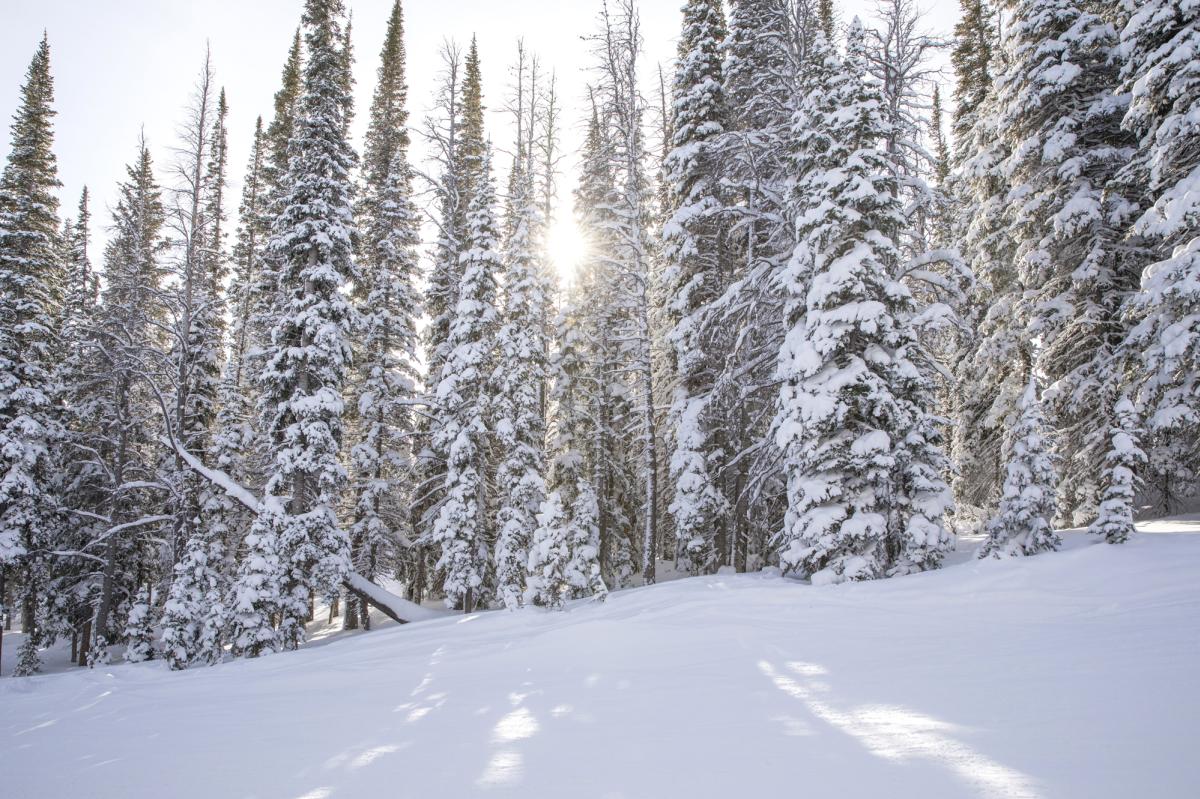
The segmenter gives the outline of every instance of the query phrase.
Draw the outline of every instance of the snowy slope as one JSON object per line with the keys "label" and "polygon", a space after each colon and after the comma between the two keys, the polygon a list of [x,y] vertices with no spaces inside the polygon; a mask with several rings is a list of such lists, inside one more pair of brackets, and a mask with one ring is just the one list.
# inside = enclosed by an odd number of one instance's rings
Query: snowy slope
{"label": "snowy slope", "polygon": [[8,799],[192,798],[323,799],[483,796],[649,798],[765,796],[860,797],[1196,797],[1200,788],[1200,529],[1196,522],[1163,522],[1125,547],[1106,546],[1069,533],[1065,552],[1006,562],[965,561],[935,573],[871,583],[815,588],[763,574],[699,578],[613,594],[606,603],[578,605],[563,614],[530,611],[449,617],[342,638],[296,653],[171,674],[159,662],[0,682],[0,795]]}

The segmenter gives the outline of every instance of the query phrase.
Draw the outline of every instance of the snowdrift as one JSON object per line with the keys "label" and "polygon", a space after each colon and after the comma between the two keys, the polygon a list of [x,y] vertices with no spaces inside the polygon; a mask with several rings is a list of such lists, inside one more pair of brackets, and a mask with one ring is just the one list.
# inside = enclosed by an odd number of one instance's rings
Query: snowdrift
{"label": "snowdrift", "polygon": [[9,799],[135,799],[140,797],[294,799],[481,796],[639,798],[801,795],[817,797],[1200,797],[1200,536],[1196,522],[1175,522],[1117,548],[1069,533],[1067,551],[1015,561],[963,561],[935,573],[865,584],[814,587],[764,574],[698,578],[616,593],[605,603],[580,603],[559,614],[534,610],[445,617],[325,640],[300,652],[170,674],[161,662],[0,681],[0,794]]}

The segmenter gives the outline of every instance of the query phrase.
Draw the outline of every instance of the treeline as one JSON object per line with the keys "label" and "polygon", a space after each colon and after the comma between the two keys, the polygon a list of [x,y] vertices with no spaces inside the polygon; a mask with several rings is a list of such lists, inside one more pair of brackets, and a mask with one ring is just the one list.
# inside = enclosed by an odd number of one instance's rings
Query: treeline
{"label": "treeline", "polygon": [[[0,190],[0,572],[26,633],[16,673],[36,672],[39,648],[69,637],[80,664],[101,662],[118,643],[132,661],[162,654],[173,668],[299,646],[316,599],[331,600],[348,628],[370,624],[366,606],[345,579],[396,580],[411,601],[441,598],[454,608],[549,606],[654,578],[663,565],[692,574],[775,565],[815,583],[877,578],[938,567],[957,529],[984,529],[984,554],[1026,554],[1057,546],[1054,524],[1088,524],[1112,543],[1126,540],[1139,501],[1170,509],[1193,492],[1198,460],[1196,366],[1200,80],[1196,10],[1173,0],[1115,5],[1097,0],[1017,0],[999,8],[968,0],[950,41],[926,33],[912,0],[888,0],[870,25],[842,18],[831,0],[731,0],[687,0],[674,73],[643,94],[639,21],[632,0],[601,6],[573,209],[588,252],[570,284],[559,286],[544,241],[556,201],[562,111],[554,77],[520,47],[506,104],[513,122],[504,164],[484,128],[484,78],[477,47],[445,46],[434,112],[419,125],[409,120],[402,10],[396,2],[386,32],[361,156],[348,137],[354,110],[350,26],[341,0],[307,0],[269,121],[258,120],[236,213],[228,189],[226,98],[206,60],[169,167],[157,171],[144,141],[128,169],[100,265],[93,265],[86,189],[74,217],[59,221],[49,49],[43,40],[28,71]],[[947,137],[935,53],[950,48],[956,79]],[[432,163],[412,165],[410,136],[424,137]]]}

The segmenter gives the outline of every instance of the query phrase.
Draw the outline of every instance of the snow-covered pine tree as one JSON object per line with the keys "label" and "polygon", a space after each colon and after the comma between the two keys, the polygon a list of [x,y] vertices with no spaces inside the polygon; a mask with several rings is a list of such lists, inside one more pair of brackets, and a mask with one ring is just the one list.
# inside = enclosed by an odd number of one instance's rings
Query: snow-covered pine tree
{"label": "snow-covered pine tree", "polygon": [[151,381],[166,383],[165,341],[161,331],[167,327],[167,308],[163,300],[166,213],[147,144],[141,140],[137,160],[127,168],[128,179],[119,185],[119,196],[105,253],[104,290],[89,353],[91,363],[90,396],[81,410],[88,426],[81,453],[103,477],[100,517],[91,546],[103,560],[91,633],[90,662],[103,662],[107,655],[104,648],[120,638],[120,630],[111,624],[116,610],[132,600],[140,568],[152,550],[153,541],[167,536],[158,528],[172,517],[161,514],[163,485],[159,482],[157,435],[160,406]]}
{"label": "snow-covered pine tree", "polygon": [[1125,396],[1117,401],[1113,413],[1116,421],[1110,432],[1109,448],[1105,455],[1104,486],[1096,520],[1089,526],[1089,532],[1103,536],[1108,543],[1118,544],[1126,542],[1135,531],[1133,522],[1136,494],[1139,484],[1138,473],[1146,463],[1146,457],[1139,445],[1140,430],[1138,426],[1138,415],[1131,401]]}
{"label": "snow-covered pine tree", "polygon": [[785,332],[782,290],[777,277],[793,250],[795,230],[784,204],[796,170],[790,155],[796,143],[791,134],[791,116],[809,67],[813,37],[820,26],[817,4],[799,3],[793,5],[775,0],[735,0],[730,4],[729,33],[725,43],[724,86],[729,131],[713,144],[720,158],[721,181],[726,188],[725,213],[729,259],[728,284],[709,312],[731,336],[715,383],[711,407],[723,409],[729,463],[721,471],[722,490],[729,507],[725,561],[742,569],[763,566],[770,550],[769,539],[783,525],[784,482],[769,427],[774,414],[777,385],[772,374]]}
{"label": "snow-covered pine tree", "polygon": [[[15,565],[20,581],[23,627],[31,647],[38,636],[36,611],[41,599],[42,554],[58,524],[53,451],[63,435],[57,405],[55,320],[62,300],[63,269],[59,255],[58,180],[53,144],[53,87],[48,40],[43,37],[29,66],[11,128],[12,146],[0,180],[0,569]],[[36,660],[36,649],[22,657],[23,669]]]}
{"label": "snow-covered pine tree", "polygon": [[1200,152],[1195,146],[1200,108],[1200,6],[1168,0],[1124,1],[1121,8],[1127,22],[1120,34],[1121,88],[1131,99],[1122,125],[1136,136],[1140,147],[1121,180],[1123,185],[1142,190],[1141,207],[1145,209],[1131,227],[1131,235],[1150,249],[1139,293],[1131,300],[1129,313],[1135,325],[1127,346],[1139,404],[1145,411],[1150,477],[1166,512],[1181,498],[1195,493],[1195,476],[1200,467],[1200,319],[1195,312],[1200,302],[1200,205],[1196,188],[1200,183]]}
{"label": "snow-covered pine tree", "polygon": [[950,149],[945,134],[941,96],[940,84],[935,82],[931,98],[930,115],[928,127],[932,150],[932,156],[935,179],[939,188],[944,188],[949,175],[951,164]]}
{"label": "snow-covered pine tree", "polygon": [[[176,434],[179,444],[200,459],[211,449],[220,393],[225,323],[224,280],[226,273],[224,196],[227,167],[227,106],[223,89],[209,110],[211,74],[206,61],[190,126],[185,128],[188,145],[182,172],[185,188],[175,194],[174,222],[183,250],[183,271],[180,277],[176,336]],[[178,480],[174,526],[184,549],[176,557],[176,569],[163,614],[164,651],[171,668],[185,668],[193,659],[220,660],[223,598],[226,591],[225,552],[229,531],[224,525],[232,509],[232,500],[177,458]],[[206,136],[197,133],[211,112],[211,131]]]}
{"label": "snow-covered pine tree", "polygon": [[[106,475],[90,447],[95,441],[96,422],[88,414],[103,385],[95,369],[95,338],[99,308],[99,282],[89,254],[91,223],[89,192],[86,187],[82,190],[76,218],[68,224],[69,236],[64,244],[65,262],[64,300],[58,329],[63,356],[59,362],[55,378],[61,392],[65,437],[57,456],[58,492],[72,512],[65,514],[56,545],[60,551],[82,552],[97,534],[105,509]],[[59,557],[54,568],[52,590],[47,609],[58,633],[84,645],[74,651],[84,664],[94,606],[94,561],[83,557]]]}
{"label": "snow-covered pine tree", "polygon": [[280,513],[266,512],[255,525],[275,526],[281,571],[279,642],[284,649],[295,648],[302,640],[313,597],[335,595],[349,567],[349,541],[337,518],[336,506],[347,477],[339,458],[342,440],[343,389],[351,362],[350,339],[355,310],[341,288],[357,277],[352,248],[354,224],[351,208],[353,188],[348,171],[354,159],[344,135],[345,100],[341,36],[344,7],[341,0],[307,0],[303,20],[306,50],[302,87],[288,150],[290,158],[279,213],[274,219],[269,249],[279,267],[275,325],[259,379],[261,415],[270,422],[267,431],[272,458],[265,489],[268,504],[280,503]]}
{"label": "snow-covered pine tree", "polygon": [[432,412],[420,416],[416,458],[416,473],[412,518],[413,528],[421,531],[413,556],[403,565],[409,596],[418,601],[431,589],[438,588],[432,575],[432,550],[439,548],[427,535],[435,523],[446,482],[446,465],[433,443],[438,425],[437,386],[450,349],[449,339],[461,278],[460,255],[467,237],[466,226],[467,199],[463,158],[463,112],[462,57],[459,49],[453,42],[446,42],[441,51],[443,70],[435,97],[436,112],[425,120],[425,136],[432,143],[433,157],[441,171],[431,186],[437,203],[434,224],[438,232],[425,285],[423,306],[428,319],[423,338],[426,402]]}
{"label": "snow-covered pine tree", "polygon": [[[796,117],[797,132],[804,135],[803,174],[794,189],[798,204],[797,245],[784,279],[795,298],[789,302],[792,328],[779,355],[780,391],[776,431],[788,479],[788,513],[777,541],[784,570],[804,572],[820,581],[856,580],[937,567],[950,541],[941,519],[949,506],[948,490],[940,475],[946,467],[931,411],[928,358],[917,341],[912,324],[915,300],[896,278],[900,254],[892,233],[903,225],[893,164],[881,147],[889,132],[878,88],[867,75],[861,25],[855,20],[849,27],[844,61],[828,50]],[[819,36],[814,48],[829,48]]]}
{"label": "snow-covered pine tree", "polygon": [[150,601],[150,592],[145,585],[139,587],[128,612],[124,636],[127,642],[124,657],[127,662],[132,663],[143,662],[155,658],[153,613]]}
{"label": "snow-covered pine tree", "polygon": [[553,378],[550,400],[549,450],[552,456],[548,494],[541,505],[529,547],[526,601],[557,608],[566,599],[589,595],[603,596],[607,590],[601,577],[600,561],[599,512],[595,488],[588,474],[587,456],[592,427],[587,379],[589,375],[587,342],[581,328],[581,308],[568,300],[556,318],[556,347],[549,367]]}
{"label": "snow-covered pine tree", "polygon": [[1138,276],[1130,243],[1121,241],[1134,205],[1112,179],[1134,155],[1133,140],[1119,129],[1125,101],[1117,92],[1116,31],[1100,10],[1082,0],[1024,0],[1015,4],[1013,27],[1006,39],[1007,67],[995,82],[1001,98],[999,126],[1011,152],[1001,169],[1010,186],[1007,216],[1025,310],[1023,336],[1038,342],[1034,367],[1047,381],[1043,402],[1060,442],[1059,510],[1064,519],[1080,524],[1094,518],[1100,489],[1095,466],[1106,449],[1112,409],[1104,398],[1116,395],[1121,377],[1117,352],[1128,331],[1121,311],[1125,297],[1136,289]]}
{"label": "snow-covered pine tree", "polygon": [[498,504],[495,521],[496,543],[494,556],[498,597],[510,610],[520,606],[524,593],[531,535],[537,525],[537,513],[545,494],[543,451],[546,433],[542,400],[547,368],[546,353],[548,348],[546,311],[549,297],[542,244],[543,221],[535,192],[533,165],[526,142],[521,145],[513,167],[510,232],[505,248],[505,274],[496,366],[491,382],[496,388],[493,412],[495,439],[501,453],[495,476]]}
{"label": "snow-covered pine tree", "polygon": [[[207,288],[205,256],[214,225],[207,215],[208,179],[207,163],[214,144],[211,137],[216,113],[216,91],[210,56],[206,52],[186,119],[180,129],[181,137],[171,169],[172,184],[168,193],[168,223],[172,237],[171,265],[175,280],[170,301],[173,323],[170,358],[173,383],[171,402],[171,427],[179,443],[194,456],[203,456],[208,445],[215,408],[216,388],[220,365],[220,340],[222,319],[220,308],[210,312],[209,306],[215,298]],[[204,489],[203,481],[176,456],[172,475],[172,563],[178,563],[199,521],[200,493]]]}
{"label": "snow-covered pine tree", "polygon": [[[227,294],[227,306],[230,312],[228,346],[223,375],[218,427],[215,447],[228,449],[231,456],[241,458],[250,442],[250,426],[253,383],[248,372],[252,336],[254,291],[262,265],[263,253],[267,232],[264,228],[265,194],[266,142],[261,115],[256,120],[250,155],[244,177],[238,214],[239,221],[232,250],[232,276]],[[217,466],[236,479],[245,477],[241,469],[227,469],[232,464],[215,461]]]}
{"label": "snow-covered pine tree", "polygon": [[964,314],[970,337],[961,344],[954,373],[955,394],[951,453],[957,469],[954,484],[958,521],[984,521],[993,515],[1004,477],[1003,443],[1006,429],[1015,421],[1015,410],[1029,373],[1029,354],[1014,258],[1015,245],[1006,218],[1009,181],[1002,168],[1010,152],[999,121],[999,100],[992,88],[994,25],[992,8],[983,0],[962,0],[963,14],[956,26],[952,60],[956,71],[955,108],[951,126],[954,134],[953,168],[948,189],[954,205],[950,221],[951,238],[958,246],[977,281]]}
{"label": "snow-covered pine tree", "polygon": [[956,77],[954,96],[954,112],[951,129],[955,148],[955,160],[960,163],[968,159],[976,139],[974,131],[980,109],[992,87],[993,49],[996,38],[993,6],[986,0],[959,0],[960,16],[955,25],[951,57]]}
{"label": "snow-covered pine tree", "polygon": [[[361,232],[360,278],[354,286],[360,325],[355,404],[357,415],[357,442],[351,451],[355,497],[354,520],[350,529],[354,567],[369,580],[389,566],[400,542],[409,540],[412,465],[412,434],[416,426],[411,408],[418,391],[417,325],[421,311],[417,290],[420,219],[412,199],[412,172],[408,161],[407,96],[402,5],[396,0],[388,24],[366,140],[363,162],[365,190],[358,212]],[[346,597],[346,625],[354,622],[354,601]],[[365,605],[358,609],[365,627],[369,622]]]}
{"label": "snow-covered pine tree", "polygon": [[17,677],[33,675],[40,671],[41,665],[39,650],[35,635],[29,634],[24,637],[17,655],[17,661],[13,670],[12,676]]}
{"label": "snow-covered pine tree", "polygon": [[280,500],[267,496],[244,541],[236,577],[228,600],[230,650],[234,656],[256,657],[281,646],[274,621],[281,611],[283,568],[280,557],[279,534],[283,521],[284,510]]}
{"label": "snow-covered pine tree", "polygon": [[[258,208],[254,217],[242,217],[242,225],[253,225],[253,240],[261,250],[250,291],[249,306],[247,364],[255,374],[263,370],[278,314],[276,303],[280,297],[279,274],[281,267],[275,253],[269,246],[273,220],[281,214],[288,191],[289,143],[293,135],[302,85],[303,56],[301,29],[297,28],[282,71],[280,87],[274,95],[273,117],[264,134]],[[257,423],[253,466],[263,482],[271,459],[265,431],[270,427],[270,420],[259,417]],[[257,381],[252,381],[251,393],[257,406]]]}
{"label": "snow-covered pine tree", "polygon": [[712,475],[720,446],[709,406],[716,372],[729,343],[725,330],[710,314],[710,306],[723,288],[725,273],[720,164],[714,144],[725,131],[722,54],[727,29],[721,4],[715,0],[691,0],[683,7],[683,27],[673,83],[671,115],[672,147],[663,164],[671,213],[663,229],[663,257],[666,262],[667,309],[673,328],[669,334],[674,356],[674,376],[668,427],[673,447],[668,463],[675,494],[669,506],[681,555],[691,571],[698,572],[723,562],[728,548],[717,546],[718,521],[727,510],[727,503]]}
{"label": "snow-covered pine tree", "polygon": [[1041,551],[1057,549],[1061,542],[1052,525],[1056,505],[1055,494],[1057,479],[1036,380],[1031,377],[1019,402],[1017,420],[1007,433],[1005,445],[1005,479],[997,513],[986,524],[987,538],[979,551],[979,558],[1030,555]]}
{"label": "snow-covered pine tree", "polygon": [[642,51],[640,20],[634,0],[616,0],[613,12],[605,3],[601,13],[601,31],[595,39],[595,55],[601,67],[597,89],[604,121],[609,128],[607,154],[612,161],[613,187],[608,203],[612,214],[605,268],[610,272],[614,298],[624,313],[624,326],[618,330],[624,376],[633,411],[628,429],[637,455],[637,485],[641,501],[638,521],[640,544],[640,572],[644,583],[654,583],[658,540],[658,444],[651,306],[652,297],[649,225],[651,203],[644,169],[645,151],[643,124],[644,101],[637,82],[637,63]]}
{"label": "snow-covered pine tree", "polygon": [[432,441],[436,451],[446,462],[445,495],[430,537],[441,549],[437,567],[445,575],[443,589],[447,606],[470,612],[487,604],[492,583],[491,537],[488,522],[490,480],[489,437],[493,432],[490,416],[489,378],[494,370],[497,327],[497,279],[503,270],[489,150],[485,149],[481,164],[472,168],[476,176],[467,221],[467,234],[461,258],[461,279],[448,341],[450,347],[436,387],[435,401],[439,417]]}
{"label": "snow-covered pine tree", "polygon": [[580,177],[573,201],[577,223],[589,247],[576,279],[582,319],[577,333],[587,351],[588,375],[580,381],[590,422],[585,457],[597,496],[601,570],[605,583],[618,588],[627,585],[636,568],[633,539],[635,532],[635,475],[628,455],[623,426],[632,413],[630,398],[620,377],[622,368],[620,338],[627,321],[627,310],[617,301],[616,278],[611,267],[615,223],[614,173],[609,141],[594,102],[582,153]]}

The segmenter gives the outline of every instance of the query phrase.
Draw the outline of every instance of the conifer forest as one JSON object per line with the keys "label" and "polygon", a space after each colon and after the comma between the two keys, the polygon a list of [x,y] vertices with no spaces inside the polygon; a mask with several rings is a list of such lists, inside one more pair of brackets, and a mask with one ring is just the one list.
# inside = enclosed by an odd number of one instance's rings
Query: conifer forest
{"label": "conifer forest", "polygon": [[[275,62],[273,104],[252,109],[221,61],[221,35],[197,32],[174,107],[172,141],[142,136],[92,157],[123,166],[118,183],[67,193],[62,131],[108,123],[56,98],[56,29],[68,24],[46,10],[41,38],[0,37],[29,66],[0,77],[16,91],[0,194],[0,794],[8,799],[183,797],[706,797],[800,793],[824,797],[1192,797],[1200,795],[1200,347],[1200,3],[1195,0],[948,0],[937,14],[910,0],[587,0],[586,27],[566,32],[587,68],[564,70],[537,52],[538,35],[504,42],[507,63],[487,63],[488,20],[467,40],[407,35],[410,6],[448,19],[479,4],[370,0],[291,1],[285,39],[252,38]],[[671,40],[647,39],[644,11],[667,5]],[[536,3],[502,2],[486,13],[538,22]]]}

